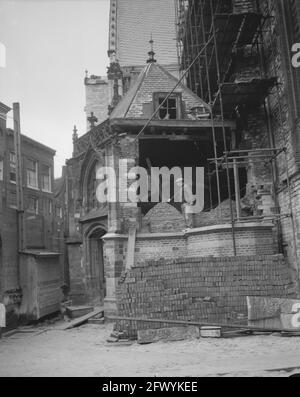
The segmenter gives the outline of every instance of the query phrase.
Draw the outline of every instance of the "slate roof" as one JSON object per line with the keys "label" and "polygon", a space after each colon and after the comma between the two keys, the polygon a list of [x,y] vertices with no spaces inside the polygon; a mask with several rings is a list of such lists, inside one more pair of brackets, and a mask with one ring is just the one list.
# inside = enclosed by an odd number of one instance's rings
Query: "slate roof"
{"label": "slate roof", "polygon": [[[152,103],[153,103],[153,93],[157,92],[162,93],[170,93],[178,82],[178,80],[164,68],[160,65],[156,63],[148,63],[140,74],[137,80],[116,107],[110,116],[110,119],[120,119],[129,118],[144,119],[149,117],[149,111],[145,115],[145,107],[148,103],[151,107],[151,114],[154,111]],[[203,107],[209,111],[210,109],[209,105],[196,95],[191,90],[181,83],[174,92],[177,93],[181,93],[183,102],[187,113],[194,107]]]}
{"label": "slate roof", "polygon": [[110,31],[110,36],[112,40],[110,43],[110,48],[116,49],[116,55],[119,62],[122,67],[129,66],[137,66],[144,65],[147,56],[147,52],[150,48],[149,41],[152,35],[154,42],[154,49],[156,53],[156,57],[160,64],[165,65],[169,65],[178,64],[178,59],[176,43],[175,9],[174,0],[111,0],[111,8],[114,4],[116,8],[116,14],[111,14]]}

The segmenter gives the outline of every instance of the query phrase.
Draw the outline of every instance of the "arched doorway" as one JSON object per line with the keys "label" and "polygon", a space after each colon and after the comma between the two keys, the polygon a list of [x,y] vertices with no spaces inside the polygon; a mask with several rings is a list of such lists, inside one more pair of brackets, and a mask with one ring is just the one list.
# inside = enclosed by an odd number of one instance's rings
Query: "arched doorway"
{"label": "arched doorway", "polygon": [[92,296],[91,297],[94,302],[97,303],[103,304],[106,293],[106,287],[104,265],[103,246],[103,242],[102,238],[106,232],[102,227],[98,226],[93,228],[87,236],[87,253],[89,265],[90,292]]}

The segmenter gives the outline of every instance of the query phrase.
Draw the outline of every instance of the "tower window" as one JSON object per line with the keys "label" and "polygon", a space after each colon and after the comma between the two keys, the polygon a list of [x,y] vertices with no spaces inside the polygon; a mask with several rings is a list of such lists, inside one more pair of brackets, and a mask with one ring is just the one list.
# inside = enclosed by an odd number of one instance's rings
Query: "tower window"
{"label": "tower window", "polygon": [[154,101],[155,109],[160,108],[157,116],[160,120],[179,119],[181,118],[181,94],[173,94],[167,99],[165,98],[169,95],[166,93],[157,93],[155,94],[154,95]]}
{"label": "tower window", "polygon": [[167,99],[165,102],[166,103],[163,103],[164,99],[160,97],[159,101],[159,105],[162,105],[159,112],[159,118],[162,119],[177,119],[177,108],[176,99],[172,98]]}

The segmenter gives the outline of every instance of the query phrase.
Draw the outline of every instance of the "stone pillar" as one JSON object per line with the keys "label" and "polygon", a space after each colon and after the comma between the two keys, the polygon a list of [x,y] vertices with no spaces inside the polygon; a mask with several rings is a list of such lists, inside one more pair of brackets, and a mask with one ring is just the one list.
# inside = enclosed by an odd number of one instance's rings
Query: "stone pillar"
{"label": "stone pillar", "polygon": [[106,296],[104,306],[105,313],[116,313],[117,308],[116,303],[116,290],[118,283],[120,277],[125,268],[126,258],[125,248],[127,247],[128,233],[129,228],[133,226],[138,227],[140,222],[139,209],[137,203],[128,203],[126,199],[128,186],[132,182],[130,173],[128,176],[129,170],[137,164],[138,152],[137,150],[138,146],[132,138],[125,136],[114,141],[107,153],[107,165],[115,170],[116,180],[116,193],[117,203],[109,203],[108,220],[108,232],[104,237],[104,255],[106,286]]}

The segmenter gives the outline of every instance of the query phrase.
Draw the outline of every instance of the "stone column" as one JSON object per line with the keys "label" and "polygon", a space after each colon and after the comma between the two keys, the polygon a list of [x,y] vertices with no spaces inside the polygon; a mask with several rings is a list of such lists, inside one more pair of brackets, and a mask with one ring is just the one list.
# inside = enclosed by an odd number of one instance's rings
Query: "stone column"
{"label": "stone column", "polygon": [[117,309],[116,302],[116,288],[120,277],[125,268],[126,258],[126,252],[129,228],[133,226],[138,227],[140,222],[139,215],[139,209],[137,203],[129,203],[126,201],[128,185],[131,183],[129,172],[130,168],[136,165],[138,156],[137,145],[132,138],[125,136],[114,141],[108,151],[107,161],[107,165],[114,168],[116,177],[116,186],[117,190],[116,194],[117,202],[108,204],[108,232],[104,237],[104,255],[106,286],[106,296],[104,306],[105,313],[116,313]]}

